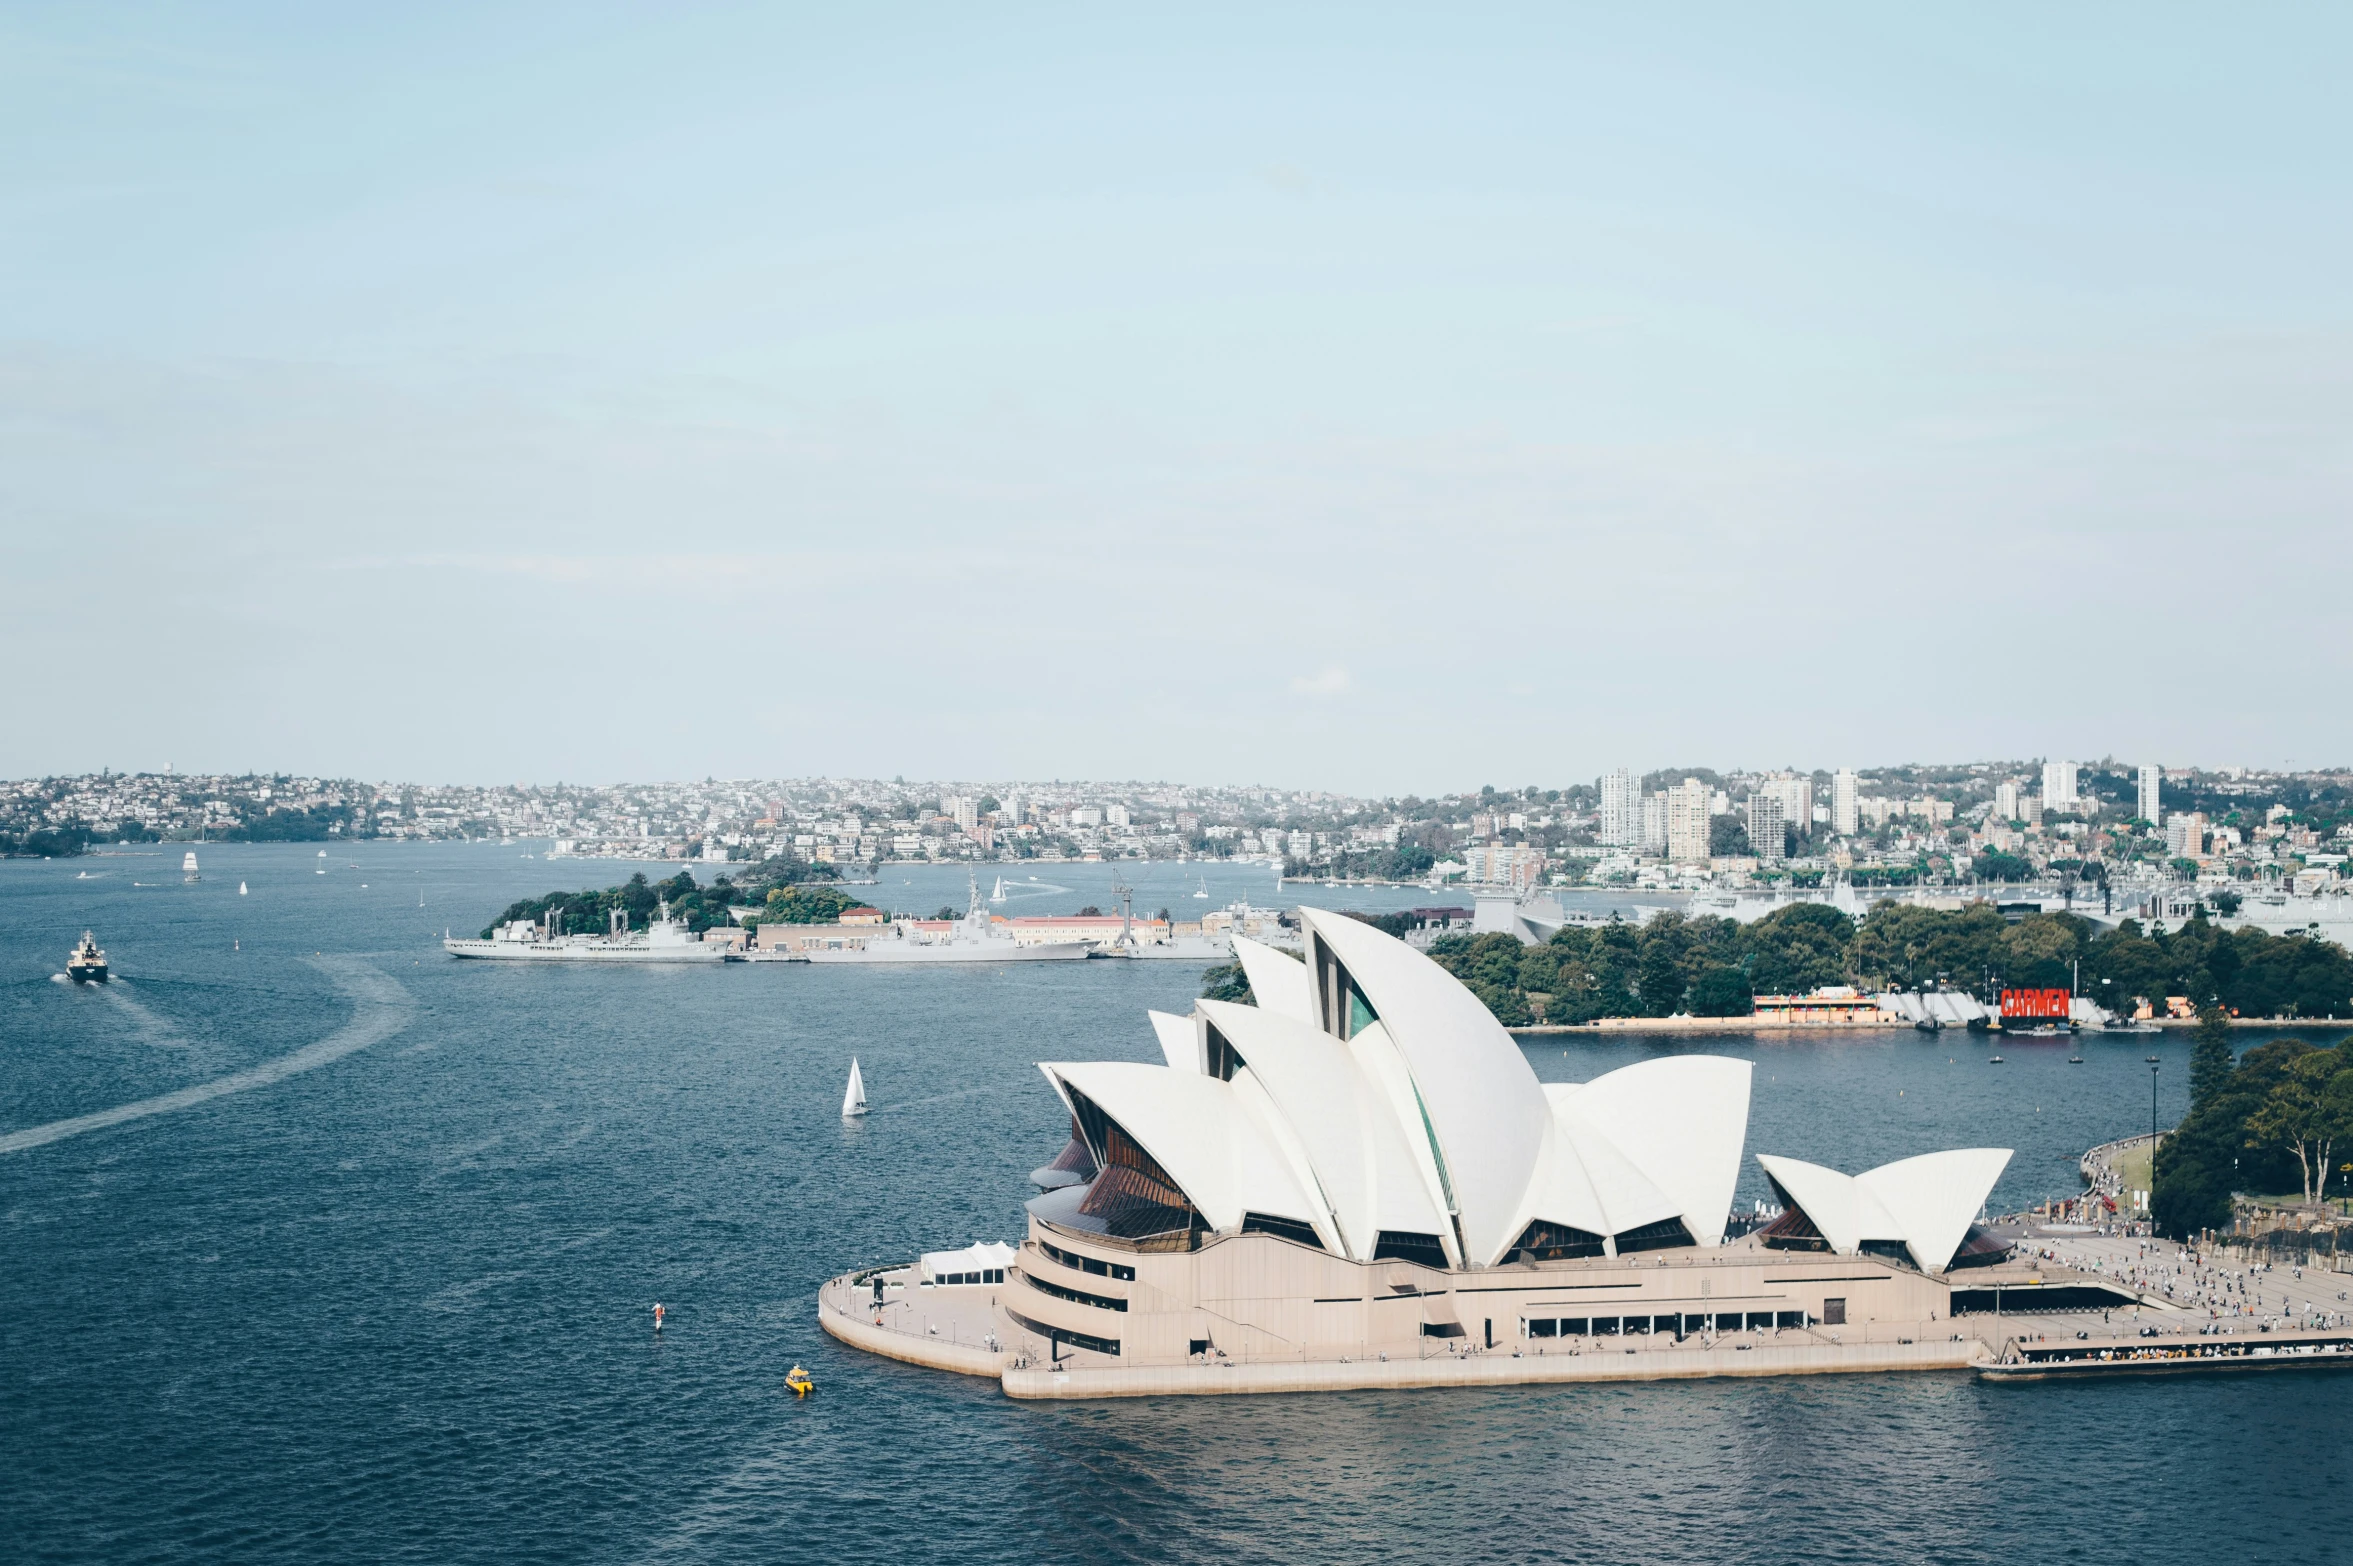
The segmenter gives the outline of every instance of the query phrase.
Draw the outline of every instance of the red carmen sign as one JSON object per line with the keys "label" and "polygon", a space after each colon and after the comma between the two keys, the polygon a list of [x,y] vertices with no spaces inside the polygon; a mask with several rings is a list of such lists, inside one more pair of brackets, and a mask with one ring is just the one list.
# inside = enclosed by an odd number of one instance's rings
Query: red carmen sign
{"label": "red carmen sign", "polygon": [[2005,1020],[2067,1020],[2070,1015],[2071,992],[2063,988],[2006,990],[2000,992],[2000,1015]]}

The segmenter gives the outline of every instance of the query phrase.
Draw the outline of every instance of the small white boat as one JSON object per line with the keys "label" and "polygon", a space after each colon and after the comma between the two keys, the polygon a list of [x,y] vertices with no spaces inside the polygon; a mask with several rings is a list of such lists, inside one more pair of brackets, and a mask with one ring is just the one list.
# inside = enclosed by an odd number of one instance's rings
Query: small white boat
{"label": "small white boat", "polygon": [[182,868],[185,881],[192,882],[200,879],[197,857],[192,850],[185,853]]}
{"label": "small white boat", "polygon": [[1191,896],[1198,900],[1204,900],[1208,898],[1209,894],[1206,887],[1205,877],[1201,877],[1196,892]]}
{"label": "small white boat", "polygon": [[[323,875],[327,872],[327,866],[323,863],[316,867],[315,873]],[[325,850],[319,850],[317,857],[322,860],[327,859],[327,854]]]}
{"label": "small white boat", "polygon": [[992,904],[1002,904],[1008,899],[1003,879],[1001,876],[996,879],[995,884],[989,899]]}
{"label": "small white boat", "polygon": [[862,1117],[868,1112],[868,1105],[861,1071],[857,1060],[854,1056],[850,1070],[841,1114],[844,1119],[854,1119]]}
{"label": "small white boat", "polygon": [[238,895],[243,896],[248,895],[247,883],[241,880],[238,889]]}

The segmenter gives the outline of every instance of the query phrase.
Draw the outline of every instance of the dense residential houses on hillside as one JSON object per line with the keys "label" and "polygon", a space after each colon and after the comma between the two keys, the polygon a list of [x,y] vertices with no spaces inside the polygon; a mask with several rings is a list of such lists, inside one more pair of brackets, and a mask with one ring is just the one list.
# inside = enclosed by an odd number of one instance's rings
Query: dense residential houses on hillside
{"label": "dense residential houses on hillside", "polygon": [[2036,760],[1858,771],[1615,770],[1588,784],[1374,800],[1318,791],[1127,782],[930,783],[829,778],[596,785],[419,785],[280,775],[103,774],[0,783],[0,852],[60,855],[119,840],[545,839],[552,855],[720,863],[784,857],[843,868],[893,862],[1238,858],[1279,862],[1287,876],[1534,888],[1583,884],[1659,888],[1790,883],[1945,884],[2102,875],[2118,864],[2145,864],[2176,880],[2265,883],[2309,891],[2343,874],[2353,829],[2353,772],[2289,773]]}

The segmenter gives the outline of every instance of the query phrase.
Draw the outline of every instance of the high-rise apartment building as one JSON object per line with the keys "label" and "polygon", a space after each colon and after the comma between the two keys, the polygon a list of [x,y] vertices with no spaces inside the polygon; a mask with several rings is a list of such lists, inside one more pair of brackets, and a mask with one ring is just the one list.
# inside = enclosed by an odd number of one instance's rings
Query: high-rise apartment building
{"label": "high-rise apartment building", "polygon": [[1645,854],[1664,854],[1668,845],[1668,829],[1667,794],[1662,791],[1644,795],[1641,804],[1642,815],[1641,820],[1640,847]]}
{"label": "high-rise apartment building", "polygon": [[1684,782],[1667,791],[1667,820],[1668,856],[1678,864],[1703,864],[1709,859],[1712,791],[1708,785],[1697,779],[1687,778]]}
{"label": "high-rise apartment building", "polygon": [[952,796],[943,802],[946,807],[943,813],[950,815],[959,829],[969,832],[978,822],[978,799],[968,796]]}
{"label": "high-rise apartment building", "polygon": [[1833,776],[1832,822],[1833,832],[1840,836],[1854,836],[1859,828],[1859,779],[1852,769],[1840,769]]}
{"label": "high-rise apartment building", "polygon": [[1785,857],[1785,818],[1782,798],[1761,788],[1749,796],[1746,807],[1746,828],[1752,851],[1760,861],[1775,862]]}
{"label": "high-rise apartment building", "polygon": [[1601,845],[1617,847],[1639,847],[1643,841],[1640,778],[1630,770],[1620,768],[1599,778],[1600,803],[1597,836]]}
{"label": "high-rise apartment building", "polygon": [[2155,826],[2161,823],[2161,788],[2163,767],[2152,764],[2142,764],[2138,770],[2137,816]]}
{"label": "high-rise apartment building", "polygon": [[2016,781],[2005,781],[1997,784],[1994,791],[1993,816],[2004,822],[2020,820],[2020,790]]}
{"label": "high-rise apartment building", "polygon": [[2072,810],[2080,804],[2078,789],[2078,764],[2068,761],[2046,761],[2042,768],[2042,785],[2041,796],[2044,807],[2050,810]]}
{"label": "high-rise apartment building", "polygon": [[1791,773],[1776,773],[1768,776],[1758,787],[1758,791],[1779,801],[1783,821],[1804,835],[1810,835],[1813,828],[1814,804],[1814,787],[1812,779]]}

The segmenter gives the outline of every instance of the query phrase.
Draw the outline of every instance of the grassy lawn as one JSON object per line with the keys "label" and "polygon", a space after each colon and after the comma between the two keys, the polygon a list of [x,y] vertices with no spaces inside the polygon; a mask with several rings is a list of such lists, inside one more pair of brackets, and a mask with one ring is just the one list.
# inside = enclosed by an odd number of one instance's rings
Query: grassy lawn
{"label": "grassy lawn", "polygon": [[2149,1190],[2151,1185],[2151,1156],[2147,1144],[2143,1143],[2115,1160],[2113,1165],[2118,1171],[2127,1192]]}

